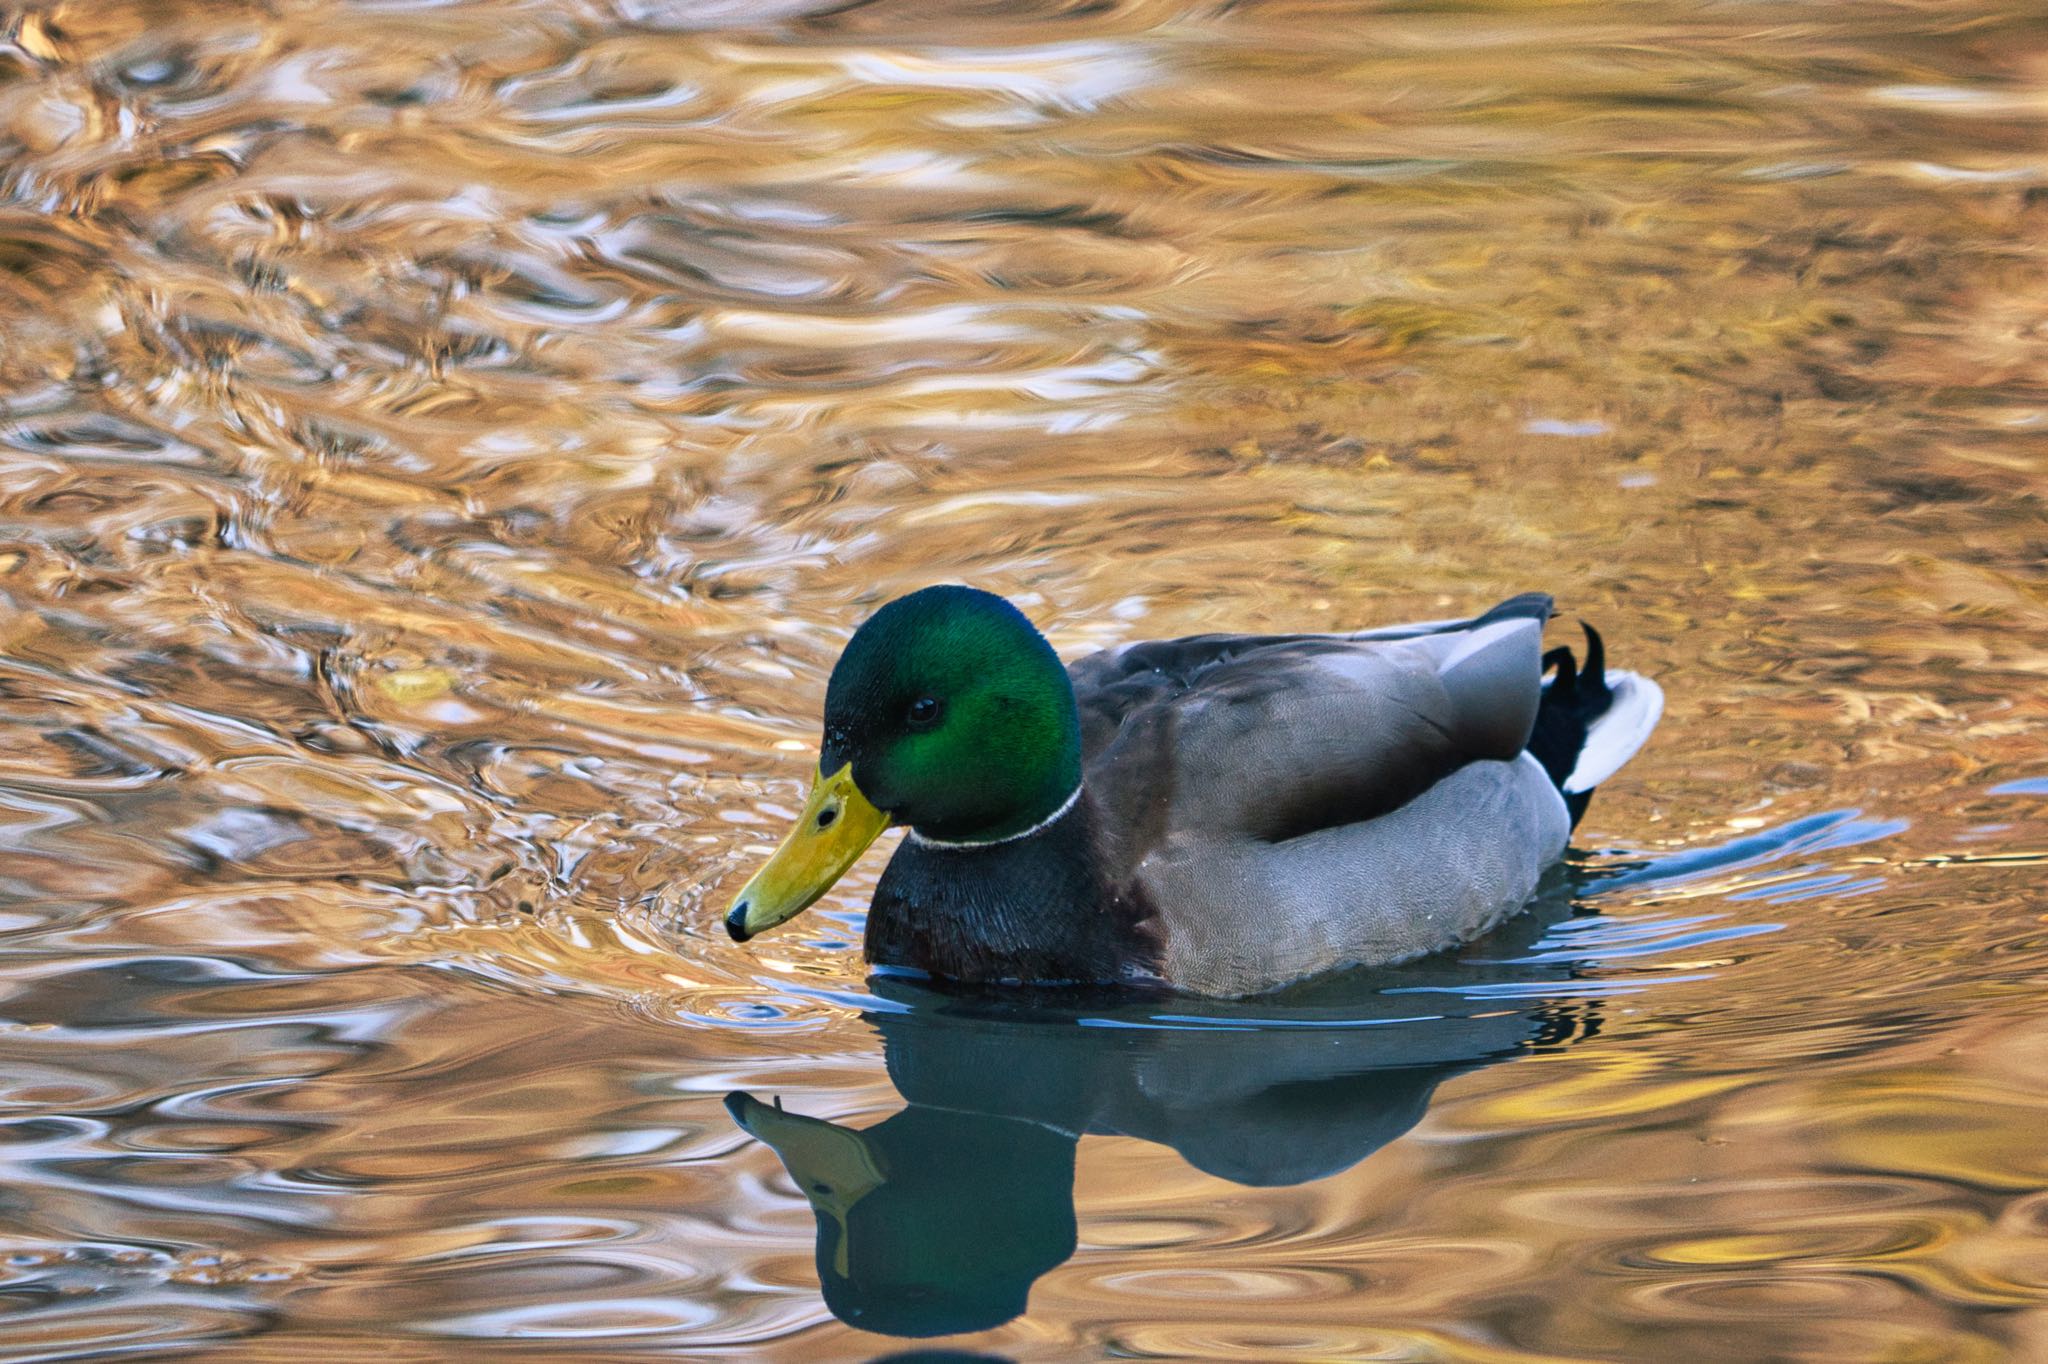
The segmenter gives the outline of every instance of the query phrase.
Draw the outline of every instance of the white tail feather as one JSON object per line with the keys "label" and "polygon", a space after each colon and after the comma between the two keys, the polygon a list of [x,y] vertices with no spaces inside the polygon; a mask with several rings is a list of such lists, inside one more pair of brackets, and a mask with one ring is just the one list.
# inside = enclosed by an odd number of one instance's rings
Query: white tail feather
{"label": "white tail feather", "polygon": [[1604,677],[1613,697],[1608,708],[1591,726],[1574,767],[1562,786],[1567,793],[1588,792],[1611,777],[1642,747],[1657,724],[1663,709],[1663,692],[1652,680],[1631,672],[1609,670]]}

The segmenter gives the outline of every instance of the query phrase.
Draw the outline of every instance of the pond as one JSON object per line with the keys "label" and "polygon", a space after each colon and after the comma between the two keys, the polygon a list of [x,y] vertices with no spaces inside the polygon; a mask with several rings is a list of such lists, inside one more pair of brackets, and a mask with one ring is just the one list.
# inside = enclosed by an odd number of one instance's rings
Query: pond
{"label": "pond", "polygon": [[[938,1345],[985,1359],[1981,1360],[2048,1358],[2048,480],[2048,26],[2037,7],[1779,0],[1270,0],[31,0],[6,12],[0,83],[0,1357],[483,1358],[494,1353],[861,1361]],[[804,797],[826,674],[850,632],[885,599],[942,580],[1006,593],[1065,653],[1202,630],[1328,630],[1464,614],[1541,589],[1667,692],[1663,726],[1579,825],[1570,875],[1529,912],[1459,952],[1244,1001],[978,999],[866,976],[860,917],[892,834],[805,920],[741,946],[719,919]]]}

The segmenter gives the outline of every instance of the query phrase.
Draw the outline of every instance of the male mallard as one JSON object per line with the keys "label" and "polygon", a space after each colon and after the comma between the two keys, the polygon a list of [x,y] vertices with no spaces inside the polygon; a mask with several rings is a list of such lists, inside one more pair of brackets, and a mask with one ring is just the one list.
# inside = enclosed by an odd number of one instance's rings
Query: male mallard
{"label": "male mallard", "polygon": [[793,917],[825,892],[888,825],[910,826],[874,892],[864,940],[869,962],[972,983],[1147,983],[1214,997],[1252,994],[1338,966],[1400,962],[1474,937],[1527,903],[1592,791],[1643,744],[1661,712],[1661,691],[1645,677],[1604,669],[1601,639],[1590,628],[1584,669],[1563,649],[1540,652],[1551,598],[1525,593],[1473,618],[1340,635],[1209,635],[1128,645],[1066,666],[1022,613],[998,596],[961,586],[936,586],[888,603],[853,635],[828,681],[818,775],[795,829],[739,894],[725,922],[740,942]]}

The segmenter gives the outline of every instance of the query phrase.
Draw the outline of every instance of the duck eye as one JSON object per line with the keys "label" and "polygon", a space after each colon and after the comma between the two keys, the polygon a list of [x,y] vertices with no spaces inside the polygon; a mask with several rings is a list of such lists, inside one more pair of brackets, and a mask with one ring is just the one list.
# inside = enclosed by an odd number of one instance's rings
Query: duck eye
{"label": "duck eye", "polygon": [[938,699],[928,696],[919,698],[910,705],[907,714],[907,722],[913,729],[926,729],[935,724],[940,715],[942,707]]}

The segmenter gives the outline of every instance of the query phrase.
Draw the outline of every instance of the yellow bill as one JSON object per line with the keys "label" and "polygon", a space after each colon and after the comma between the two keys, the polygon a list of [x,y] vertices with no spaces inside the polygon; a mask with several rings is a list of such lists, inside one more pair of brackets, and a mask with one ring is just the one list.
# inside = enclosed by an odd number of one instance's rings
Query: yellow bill
{"label": "yellow bill", "polygon": [[772,856],[743,888],[726,917],[726,927],[734,940],[743,942],[792,918],[817,900],[845,873],[890,822],[887,814],[875,808],[854,784],[849,763],[829,777],[819,772],[799,820]]}

